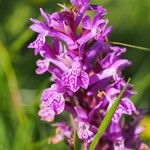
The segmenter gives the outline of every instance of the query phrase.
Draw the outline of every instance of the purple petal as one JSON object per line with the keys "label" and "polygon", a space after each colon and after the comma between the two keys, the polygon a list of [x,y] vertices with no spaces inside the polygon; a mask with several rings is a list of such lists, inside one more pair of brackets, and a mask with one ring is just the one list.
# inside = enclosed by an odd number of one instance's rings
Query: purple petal
{"label": "purple petal", "polygon": [[70,0],[71,3],[76,6],[84,6],[88,4],[90,0]]}
{"label": "purple petal", "polygon": [[41,118],[41,120],[43,120],[49,122],[54,120],[55,114],[54,112],[51,108],[47,107],[43,107],[45,108],[41,108],[38,114]]}
{"label": "purple petal", "polygon": [[39,75],[44,73],[48,70],[49,66],[49,61],[46,59],[42,60],[38,60],[36,64],[37,64],[38,68],[36,69],[36,73],[39,74]]}
{"label": "purple petal", "polygon": [[88,119],[88,117],[84,110],[80,107],[75,107],[75,110],[77,114],[77,118]]}
{"label": "purple petal", "polygon": [[59,93],[51,88],[47,88],[49,89],[44,90],[41,98],[42,102],[42,106],[50,107],[56,114],[60,114],[64,109],[65,105],[65,101],[62,93]]}
{"label": "purple petal", "polygon": [[85,16],[82,21],[82,27],[85,29],[90,30],[92,27],[91,23],[90,16]]}
{"label": "purple petal", "polygon": [[88,74],[84,71],[81,70],[80,74],[80,78],[81,84],[80,86],[85,89],[87,89],[89,84],[89,78]]}
{"label": "purple petal", "polygon": [[45,35],[39,34],[36,40],[33,42],[29,44],[28,48],[34,48],[35,50],[35,55],[37,55],[45,43]]}
{"label": "purple petal", "polygon": [[91,32],[87,33],[87,34],[82,36],[82,37],[77,40],[77,41],[80,45],[84,44],[89,40],[93,38],[93,34],[92,36]]}
{"label": "purple petal", "polygon": [[30,26],[30,29],[40,34],[45,34],[45,36],[48,32],[48,29],[46,29],[44,24],[42,23],[36,23],[38,24],[34,24]]}
{"label": "purple petal", "polygon": [[67,87],[70,88],[71,91],[76,92],[80,87],[80,86],[86,89],[88,86],[89,82],[89,78],[87,73],[79,69],[70,69],[70,70],[66,72],[62,75],[61,80],[62,85]]}
{"label": "purple petal", "polygon": [[77,69],[70,69],[68,72],[64,73],[61,79],[61,82],[63,86],[69,87],[71,91],[76,92],[79,88],[78,80],[77,79],[79,75],[79,70]]}
{"label": "purple petal", "polygon": [[78,121],[80,122],[77,122],[78,127],[77,128],[77,133],[80,139],[88,143],[89,143],[93,140],[94,134],[93,132],[89,130],[89,124],[84,122]]}
{"label": "purple petal", "polygon": [[121,59],[117,61],[113,64],[113,66],[112,67],[119,71],[123,71],[122,70],[132,64],[131,63],[131,62],[125,59]]}
{"label": "purple petal", "polygon": [[50,15],[48,13],[44,12],[45,11],[41,8],[40,7],[40,12],[41,14],[44,18],[47,24],[51,23],[50,22]]}
{"label": "purple petal", "polygon": [[90,5],[88,9],[91,11],[94,11],[100,14],[102,15],[100,16],[103,16],[107,14],[107,10],[101,6],[99,5]]}

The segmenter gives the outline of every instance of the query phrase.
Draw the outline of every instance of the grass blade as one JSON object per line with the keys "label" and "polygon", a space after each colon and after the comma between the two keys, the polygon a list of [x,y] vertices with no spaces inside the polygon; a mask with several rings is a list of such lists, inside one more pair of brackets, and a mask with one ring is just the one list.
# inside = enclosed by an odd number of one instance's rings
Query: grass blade
{"label": "grass blade", "polygon": [[25,111],[21,106],[23,105],[23,103],[20,91],[18,84],[17,78],[15,72],[15,71],[12,64],[9,53],[8,54],[8,49],[6,49],[6,48],[0,40],[0,67],[1,65],[5,73],[7,78],[8,84],[9,89],[11,98],[12,99],[13,107],[14,108],[20,122],[21,123],[25,123],[23,122],[27,120],[27,117]]}
{"label": "grass blade", "polygon": [[90,146],[90,150],[95,150],[95,148],[97,144],[99,141],[99,140],[107,128],[109,124],[111,121],[112,117],[116,110],[118,105],[119,105],[120,102],[123,95],[126,90],[129,83],[131,79],[129,78],[125,86],[115,101],[112,106],[107,113],[99,127],[98,131],[93,140]]}

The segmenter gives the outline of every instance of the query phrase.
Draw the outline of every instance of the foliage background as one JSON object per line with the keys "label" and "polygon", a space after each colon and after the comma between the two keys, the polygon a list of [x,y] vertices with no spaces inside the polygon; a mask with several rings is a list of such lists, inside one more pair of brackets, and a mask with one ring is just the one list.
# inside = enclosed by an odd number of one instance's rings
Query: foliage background
{"label": "foliage background", "polygon": [[[36,67],[35,62],[38,58],[34,56],[32,49],[27,49],[27,46],[35,37],[34,33],[27,28],[30,26],[29,17],[39,17],[39,7],[44,8],[48,13],[58,10],[57,3],[65,3],[68,5],[69,0],[9,0],[0,0],[0,149],[5,150],[28,150],[33,149],[51,150],[55,148],[58,150],[68,149],[64,143],[60,143],[57,145],[47,145],[47,139],[55,134],[54,127],[51,127],[50,124],[42,122],[37,115],[39,102],[40,102],[40,92],[46,87],[50,85],[49,80],[49,75],[39,76],[35,75],[35,69]],[[118,41],[142,46],[146,47],[150,47],[150,0],[92,0],[92,3],[98,3],[106,7],[109,12],[108,16],[110,23],[113,27],[113,31],[110,37],[110,41]],[[124,57],[132,60],[133,64],[124,73],[126,77],[132,77],[132,81],[135,86],[135,90],[138,91],[138,95],[134,96],[133,100],[138,107],[148,110],[147,116],[146,116],[141,124],[146,126],[145,132],[142,135],[143,140],[147,141],[147,143],[150,143],[150,117],[149,113],[150,109],[150,96],[149,92],[150,88],[150,53],[131,48],[130,47]]]}

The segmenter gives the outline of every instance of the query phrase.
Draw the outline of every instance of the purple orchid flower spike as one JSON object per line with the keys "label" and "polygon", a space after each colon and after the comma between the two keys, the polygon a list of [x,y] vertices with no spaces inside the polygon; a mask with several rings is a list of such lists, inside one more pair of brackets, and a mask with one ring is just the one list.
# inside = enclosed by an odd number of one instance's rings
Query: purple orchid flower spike
{"label": "purple orchid flower spike", "polygon": [[[37,62],[37,66],[36,73],[39,75],[46,73],[51,76],[52,85],[44,90],[41,97],[41,103],[39,113],[41,120],[49,122],[54,121],[56,115],[62,121],[54,124],[57,126],[56,132],[56,136],[50,139],[49,142],[54,144],[63,140],[68,143],[69,146],[72,150],[74,143],[74,138],[73,140],[74,131],[77,130],[77,134],[80,139],[84,150],[88,150],[95,134],[96,134],[100,125],[106,114],[126,84],[122,71],[132,63],[128,60],[121,57],[126,51],[126,49],[111,45],[108,41],[108,36],[112,29],[113,28],[108,26],[108,20],[103,18],[107,13],[106,9],[99,5],[90,4],[90,0],[70,0],[72,7],[68,9],[65,5],[59,4],[63,10],[50,14],[42,9],[40,9],[41,16],[43,17],[43,22],[36,19],[30,19],[33,23],[29,28],[38,34],[37,39],[27,46],[34,49],[35,55],[39,55],[41,57]],[[95,150],[102,150],[106,149],[111,150],[128,150],[136,148],[137,149],[148,146],[141,142],[140,135],[144,127],[137,127],[140,119],[134,119],[134,117],[136,116],[140,118],[140,113],[129,98],[137,93],[133,91],[133,86],[129,84],[113,117],[110,124],[98,144]],[[125,120],[125,115],[129,115],[133,120],[128,124]],[[94,14],[94,17],[89,16],[89,11]],[[67,120],[63,112],[69,114]]]}

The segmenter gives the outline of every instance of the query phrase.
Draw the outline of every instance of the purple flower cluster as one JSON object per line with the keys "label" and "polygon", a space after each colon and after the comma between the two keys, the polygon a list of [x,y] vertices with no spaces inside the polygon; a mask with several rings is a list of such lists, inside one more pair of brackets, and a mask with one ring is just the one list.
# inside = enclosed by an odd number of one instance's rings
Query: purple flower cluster
{"label": "purple flower cluster", "polygon": [[[55,116],[61,114],[64,110],[72,116],[70,121],[65,121],[62,123],[57,123],[59,130],[59,134],[55,138],[55,142],[63,139],[66,140],[71,141],[73,134],[74,128],[77,129],[77,133],[82,142],[85,149],[88,149],[90,143],[97,132],[98,128],[106,114],[125,85],[126,83],[122,74],[122,70],[130,65],[132,63],[126,59],[122,59],[122,55],[125,53],[126,49],[109,44],[107,37],[112,28],[108,26],[108,20],[104,19],[104,17],[108,12],[102,6],[89,4],[89,0],[69,0],[73,6],[70,10],[64,5],[58,4],[62,7],[62,11],[49,14],[40,9],[41,14],[44,19],[43,22],[36,19],[30,19],[34,23],[29,28],[38,33],[36,40],[27,47],[35,49],[35,55],[39,55],[43,58],[37,61],[37,66],[36,73],[40,75],[47,72],[51,75],[52,86],[44,90],[41,98],[41,102],[39,114],[42,120],[49,122],[54,120]],[[142,143],[139,138],[139,135],[143,128],[137,129],[137,120],[140,120],[140,111],[137,110],[132,102],[131,103],[130,97],[137,93],[132,90],[133,86],[129,85],[112,119],[111,123],[100,141],[97,147],[98,150],[108,149],[123,150],[137,147]],[[124,120],[124,114],[133,116],[133,121],[128,125]],[[88,15],[88,11],[94,13],[94,17],[92,18]],[[73,124],[69,127],[70,122]],[[46,40],[49,38],[49,42]],[[132,141],[130,138],[132,135]]]}

